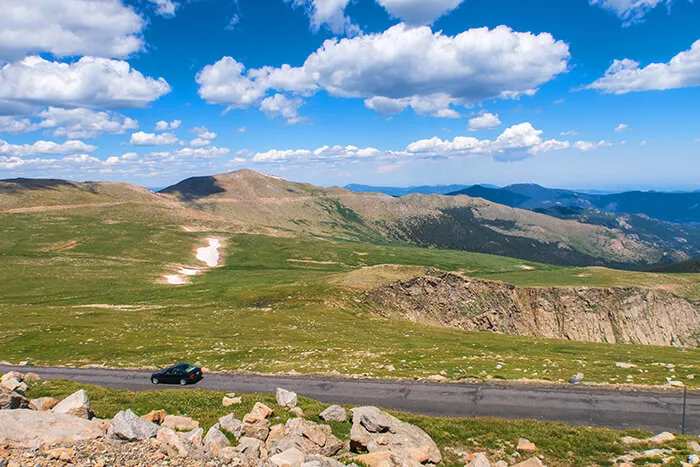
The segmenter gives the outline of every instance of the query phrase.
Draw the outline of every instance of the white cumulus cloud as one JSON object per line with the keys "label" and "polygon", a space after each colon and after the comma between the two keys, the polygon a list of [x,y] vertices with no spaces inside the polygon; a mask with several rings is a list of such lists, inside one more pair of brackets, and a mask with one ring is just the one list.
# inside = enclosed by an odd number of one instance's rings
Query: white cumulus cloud
{"label": "white cumulus cloud", "polygon": [[573,145],[574,148],[584,152],[587,152],[595,150],[599,148],[605,147],[609,147],[613,145],[613,142],[602,140],[598,142],[580,141],[576,141]]}
{"label": "white cumulus cloud", "polygon": [[352,22],[349,17],[345,14],[345,9],[351,0],[284,0],[295,7],[304,8],[310,19],[312,31],[318,32],[322,26],[326,26],[330,31],[336,34],[356,34],[360,32],[359,27]]}
{"label": "white cumulus cloud", "polygon": [[143,48],[142,30],[145,25],[144,19],[119,0],[0,0],[0,60],[11,61],[20,59],[27,54],[46,52],[58,57],[89,55],[118,58],[125,58]]}
{"label": "white cumulus cloud", "polygon": [[265,113],[268,117],[274,118],[280,116],[286,119],[288,124],[292,125],[300,122],[301,120],[298,113],[299,109],[303,104],[303,100],[300,98],[289,98],[282,94],[275,94],[274,96],[268,97],[263,100],[260,105],[260,110]]}
{"label": "white cumulus cloud", "polygon": [[138,121],[113,112],[96,111],[84,108],[68,109],[50,107],[36,115],[43,120],[38,123],[38,127],[44,129],[52,129],[53,136],[64,136],[68,138],[94,138],[104,133],[115,134],[121,134],[128,130],[138,129]]}
{"label": "white cumulus cloud", "polygon": [[70,63],[52,62],[37,56],[30,56],[19,62],[9,63],[0,68],[0,101],[13,102],[24,105],[34,106],[123,108],[128,107],[142,107],[152,102],[170,91],[170,85],[162,78],[156,79],[144,76],[136,70],[132,69],[127,62],[95,57],[83,57],[76,62]]}
{"label": "white cumulus cloud", "polygon": [[44,154],[45,155],[70,154],[90,152],[97,150],[96,146],[89,145],[81,141],[75,140],[70,140],[63,143],[58,143],[50,141],[37,141],[31,144],[11,144],[0,139],[0,154],[6,156],[21,157]]}
{"label": "white cumulus cloud", "polygon": [[270,94],[289,93],[308,96],[322,90],[336,97],[365,99],[366,106],[383,114],[397,113],[411,106],[417,113],[452,118],[460,116],[451,106],[466,105],[491,98],[514,99],[524,95],[533,95],[539,87],[567,71],[570,54],[567,43],[555,40],[549,33],[536,34],[516,32],[507,27],[471,29],[455,36],[433,33],[429,27],[411,28],[404,24],[399,24],[382,33],[325,41],[322,47],[308,57],[302,67],[267,67],[247,70],[244,65],[229,56],[207,66],[197,75],[200,96],[210,103],[227,105],[229,109],[259,106]]}
{"label": "white cumulus cloud", "polygon": [[130,140],[129,144],[139,146],[154,146],[173,145],[178,142],[177,136],[172,133],[161,133],[157,134],[153,133],[138,132],[132,134]]}
{"label": "white cumulus cloud", "polygon": [[449,157],[482,154],[492,155],[495,159],[503,161],[517,160],[541,153],[570,148],[570,143],[566,141],[553,140],[543,140],[541,136],[543,132],[533,127],[532,123],[526,122],[507,128],[494,140],[482,139],[460,136],[446,141],[436,137],[411,143],[407,148],[407,152],[415,155]]}
{"label": "white cumulus cloud", "polygon": [[457,8],[464,0],[376,0],[380,5],[385,8],[390,15],[394,17],[399,18],[411,25],[428,25],[433,23],[439,18]]}
{"label": "white cumulus cloud", "polygon": [[615,60],[603,77],[590,84],[586,88],[600,91],[607,94],[624,94],[632,92],[676,89],[700,86],[700,40],[697,40],[689,50],[680,53],[674,57],[667,63],[653,63],[642,68],[638,62],[629,59]]}
{"label": "white cumulus cloud", "polygon": [[27,133],[38,129],[37,124],[32,122],[29,118],[18,118],[7,116],[0,116],[0,133],[17,134]]}
{"label": "white cumulus cloud", "polygon": [[178,4],[173,2],[170,0],[150,0],[156,7],[156,13],[159,15],[168,17],[169,16],[174,16],[177,8]]}
{"label": "white cumulus cloud", "polygon": [[622,20],[625,27],[641,21],[648,12],[661,5],[666,5],[669,9],[674,0],[589,0],[591,5],[598,6],[614,13]]}
{"label": "white cumulus cloud", "polygon": [[297,162],[331,162],[349,160],[371,159],[385,162],[381,167],[392,167],[404,160],[419,158],[454,157],[480,155],[487,155],[501,161],[509,161],[522,159],[542,153],[571,148],[570,142],[553,139],[543,140],[542,131],[533,127],[531,123],[526,122],[506,129],[494,140],[462,136],[457,137],[452,140],[443,140],[437,137],[415,141],[402,150],[381,150],[369,147],[363,149],[356,146],[324,146],[315,150],[301,149],[274,149],[253,155],[252,162],[264,163]]}
{"label": "white cumulus cloud", "polygon": [[621,123],[613,130],[616,132],[622,132],[629,131],[630,129],[629,125]]}
{"label": "white cumulus cloud", "polygon": [[159,131],[157,132],[163,131],[174,130],[178,129],[181,125],[183,121],[177,120],[173,120],[172,122],[162,121],[158,121],[156,124],[155,131]]}
{"label": "white cumulus cloud", "polygon": [[478,116],[473,118],[469,120],[469,130],[472,131],[489,130],[494,129],[500,126],[501,122],[497,114],[493,114],[488,112],[481,112]]}

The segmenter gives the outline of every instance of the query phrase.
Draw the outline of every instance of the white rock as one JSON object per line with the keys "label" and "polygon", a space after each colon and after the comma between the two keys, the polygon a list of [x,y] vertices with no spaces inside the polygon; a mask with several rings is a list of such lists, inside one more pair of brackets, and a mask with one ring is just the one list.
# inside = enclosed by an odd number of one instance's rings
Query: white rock
{"label": "white rock", "polygon": [[442,375],[432,375],[427,378],[430,382],[441,383],[445,383],[449,381],[450,380],[446,377]]}
{"label": "white rock", "polygon": [[491,467],[491,464],[486,455],[482,453],[476,453],[473,460],[468,464],[466,464],[470,467]]}
{"label": "white rock", "polygon": [[651,438],[650,439],[651,442],[655,444],[660,444],[675,440],[676,438],[672,433],[668,432],[663,432]]}
{"label": "white rock", "polygon": [[23,394],[28,390],[28,386],[24,383],[18,379],[14,378],[8,378],[3,380],[0,384],[7,389],[11,391],[15,391]]}
{"label": "white rock", "polygon": [[624,369],[630,369],[637,368],[637,365],[631,364],[632,363],[621,362],[617,362],[616,365],[616,367]]}
{"label": "white rock", "polygon": [[3,386],[0,386],[0,410],[13,409],[21,409],[29,407],[29,400],[23,396],[23,395],[13,391],[11,391]]}
{"label": "white rock", "polygon": [[342,407],[338,405],[332,405],[320,413],[319,417],[323,420],[329,422],[347,422],[347,414],[346,410]]}
{"label": "white rock", "polygon": [[161,426],[172,429],[178,431],[190,431],[199,428],[199,423],[188,417],[181,416],[167,415],[161,424]]}
{"label": "white rock", "polygon": [[573,376],[569,379],[569,383],[572,384],[578,384],[582,382],[584,378],[584,374],[582,373],[577,373],[577,374]]}
{"label": "white rock", "polygon": [[230,414],[220,418],[218,422],[221,429],[225,430],[235,436],[236,438],[240,438],[242,429],[242,421],[236,419],[234,414]]}
{"label": "white rock", "polygon": [[61,401],[51,410],[55,413],[65,414],[87,419],[90,417],[90,406],[88,397],[85,390],[79,390]]}
{"label": "white rock", "polygon": [[207,452],[213,455],[217,455],[220,451],[231,445],[227,437],[216,428],[212,427],[207,433],[204,439],[204,447]]}
{"label": "white rock", "polygon": [[203,443],[204,430],[202,428],[198,428],[186,433],[181,435],[190,443],[195,446],[201,447]]}
{"label": "white rock", "polygon": [[101,424],[69,415],[49,412],[42,412],[21,409],[17,410],[0,410],[0,445],[7,444],[34,449],[47,445],[65,444],[80,441],[96,439],[104,436],[105,432]]}
{"label": "white rock", "polygon": [[301,467],[304,462],[305,458],[304,453],[294,447],[283,452],[270,457],[268,461],[272,466],[277,467]]}
{"label": "white rock", "polygon": [[276,393],[276,399],[279,406],[285,407],[292,408],[297,406],[297,394],[291,391],[286,390],[282,388],[277,388]]}
{"label": "white rock", "polygon": [[692,466],[696,466],[694,465],[700,464],[700,458],[699,456],[695,454],[692,454],[688,456],[688,463]]}
{"label": "white rock", "polygon": [[156,438],[160,442],[170,446],[178,451],[178,453],[181,457],[185,457],[189,454],[191,447],[187,441],[176,432],[169,428],[161,428],[158,432]]}

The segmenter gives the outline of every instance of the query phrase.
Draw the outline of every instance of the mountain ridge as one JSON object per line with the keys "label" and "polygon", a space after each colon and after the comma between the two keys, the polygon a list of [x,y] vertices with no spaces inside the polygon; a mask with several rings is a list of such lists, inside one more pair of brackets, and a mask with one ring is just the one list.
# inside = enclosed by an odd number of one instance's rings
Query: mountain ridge
{"label": "mountain ridge", "polygon": [[357,193],[340,187],[322,188],[310,184],[293,182],[249,170],[240,170],[211,176],[189,178],[155,193],[130,185],[68,182],[64,184],[56,182],[47,190],[34,190],[31,182],[24,181],[25,188],[22,196],[0,196],[0,207],[6,207],[8,197],[16,204],[40,205],[42,196],[49,198],[48,205],[116,201],[121,196],[144,203],[156,203],[166,209],[180,207],[192,212],[199,212],[225,222],[234,222],[267,230],[272,229],[286,235],[304,234],[329,238],[387,243],[407,243],[422,247],[446,248],[492,254],[568,266],[604,266],[621,268],[642,269],[658,264],[666,264],[691,259],[684,251],[660,247],[621,230],[511,207],[482,199],[463,196],[455,196],[412,194],[398,198],[379,193]]}

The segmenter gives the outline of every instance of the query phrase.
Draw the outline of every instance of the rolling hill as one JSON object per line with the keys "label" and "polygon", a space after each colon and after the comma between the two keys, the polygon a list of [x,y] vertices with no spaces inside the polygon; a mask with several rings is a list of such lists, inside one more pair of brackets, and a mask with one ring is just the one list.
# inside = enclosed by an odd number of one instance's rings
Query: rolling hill
{"label": "rolling hill", "polygon": [[[567,262],[578,257],[588,262],[630,257],[613,249],[612,256],[604,247],[617,233],[607,229],[466,197],[412,195],[399,198],[378,194],[356,194],[340,188],[325,189],[245,171],[185,181],[159,194],[128,185],[37,181],[5,181],[0,216],[0,354],[3,360],[41,365],[101,365],[144,368],[186,360],[220,371],[327,373],[358,377],[414,378],[446,373],[449,379],[487,378],[498,361],[513,362],[495,374],[508,380],[541,373],[543,361],[552,361],[552,368],[538,377],[564,382],[585,363],[587,381],[608,382],[625,372],[615,366],[621,354],[646,371],[633,381],[637,384],[664,384],[669,371],[652,362],[672,362],[689,374],[698,374],[698,350],[677,351],[666,338],[652,341],[666,347],[619,346],[568,340],[542,340],[559,334],[505,335],[414,323],[399,315],[388,316],[361,297],[384,286],[410,281],[433,270],[525,289],[550,287],[543,297],[557,309],[582,289],[598,288],[614,300],[631,298],[620,287],[635,289],[635,296],[670,294],[695,304],[700,296],[700,274],[660,274],[593,267],[565,267],[521,259],[525,256],[545,257],[554,245]],[[220,239],[222,262],[207,269],[196,254],[211,238]],[[513,251],[513,257],[418,246],[464,241],[461,250]],[[177,286],[162,279],[183,269],[199,272]],[[622,236],[629,252],[664,254]],[[479,306],[450,310],[491,313],[490,301]],[[646,325],[627,320],[619,325],[632,331]],[[556,313],[541,309],[540,316],[556,318]],[[425,235],[425,243],[407,241]]]}
{"label": "rolling hill", "polygon": [[325,237],[378,242],[395,242],[410,243],[425,247],[447,248],[500,255],[561,265],[593,265],[638,268],[651,264],[672,262],[675,257],[673,252],[645,244],[618,230],[550,216],[469,197],[413,194],[398,198],[379,193],[358,193],[338,187],[326,189],[306,184],[296,183],[246,170],[225,174],[187,179],[160,192],[195,209],[220,217],[289,232],[301,232]]}

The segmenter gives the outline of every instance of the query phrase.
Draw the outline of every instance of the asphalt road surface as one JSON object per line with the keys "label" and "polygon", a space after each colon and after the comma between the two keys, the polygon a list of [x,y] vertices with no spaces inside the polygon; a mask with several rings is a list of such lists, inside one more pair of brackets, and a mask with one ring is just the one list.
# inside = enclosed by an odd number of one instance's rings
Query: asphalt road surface
{"label": "asphalt road surface", "polygon": [[[185,387],[150,384],[150,371],[116,370],[108,369],[13,367],[0,366],[0,373],[14,370],[35,372],[45,379],[66,379],[110,388],[136,391],[166,389],[190,390],[196,388],[245,394],[272,393],[279,387],[294,391],[303,396],[327,403],[370,405],[427,415],[468,418],[477,417],[488,417],[558,421],[573,425],[598,426],[620,429],[643,428],[656,432],[667,431],[680,432],[683,418],[683,391],[614,391],[581,386],[572,387],[512,386],[498,386],[490,384],[439,384],[409,381],[349,380],[319,377],[265,376],[241,374],[207,374],[198,385]],[[693,392],[687,395],[686,433],[700,434],[700,394]]]}

